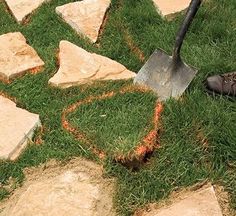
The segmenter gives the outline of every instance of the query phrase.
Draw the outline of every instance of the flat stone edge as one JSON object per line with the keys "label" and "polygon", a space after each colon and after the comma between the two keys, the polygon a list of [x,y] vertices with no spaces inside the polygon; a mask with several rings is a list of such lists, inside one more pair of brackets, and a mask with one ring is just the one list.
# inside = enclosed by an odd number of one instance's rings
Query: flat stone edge
{"label": "flat stone edge", "polygon": [[153,4],[158,14],[164,19],[168,21],[172,21],[177,15],[182,14],[183,14],[187,11],[188,7],[185,8],[179,11],[174,12],[167,14],[163,14],[160,9],[158,5],[153,1]]}
{"label": "flat stone edge", "polygon": [[27,146],[29,142],[33,138],[35,130],[40,127],[42,126],[39,115],[34,113],[32,113],[28,111],[21,108],[17,107],[16,103],[10,99],[2,95],[0,95],[0,97],[2,97],[8,100],[9,104],[11,103],[12,105],[10,106],[15,106],[15,108],[23,111],[26,112],[31,115],[31,118],[34,118],[34,124],[31,128],[24,136],[12,151],[6,155],[4,155],[0,156],[0,160],[9,160],[13,161],[16,160],[25,149]]}
{"label": "flat stone edge", "polygon": [[[176,18],[176,15],[177,17],[180,13],[182,15],[186,13],[189,7],[188,5],[186,8],[182,9],[182,10],[167,14],[163,14],[157,4],[153,1],[152,2],[159,15],[164,19],[168,21],[171,21]],[[202,5],[208,1],[210,0],[202,0]]]}
{"label": "flat stone edge", "polygon": [[[211,191],[213,196],[218,204],[219,210],[220,211],[222,216],[231,216],[231,213],[230,215],[226,214],[227,215],[223,214],[224,210],[220,202],[219,194],[217,191],[218,188],[223,186],[215,185],[214,185],[210,183],[205,183],[207,184],[199,186],[198,184],[197,184],[190,187],[184,188],[179,191],[174,191],[166,198],[165,199],[158,202],[147,203],[146,205],[136,209],[133,215],[134,216],[145,216],[149,215],[148,213],[154,210],[156,215],[160,209],[165,209],[172,206],[176,203],[178,203],[188,198],[197,194],[203,193],[206,191]],[[196,193],[192,195],[191,194],[191,193]]]}
{"label": "flat stone edge", "polygon": [[[81,85],[92,84],[96,82],[101,82],[99,83],[105,82],[123,80],[130,80],[135,78],[136,77],[136,73],[128,70],[128,69],[124,71],[123,70],[122,75],[123,73],[127,73],[131,76],[128,78],[121,78],[117,79],[107,78],[113,74],[107,76],[102,79],[93,80],[88,79],[84,79],[80,81],[71,83],[69,82],[61,83],[57,83],[52,81],[52,80],[50,79],[54,77],[51,77],[48,82],[49,86],[53,87],[54,88],[66,89],[72,87],[77,87]],[[58,71],[57,69],[57,71],[56,74]]]}
{"label": "flat stone edge", "polygon": [[[60,9],[64,6],[64,5],[60,5],[62,6],[57,6],[55,9],[57,15],[61,18],[63,22],[69,25],[77,34],[84,39],[88,39],[93,43],[97,42],[95,41],[94,41],[89,37],[83,33],[80,29],[78,25],[71,20],[65,18],[65,17],[61,11]],[[69,4],[73,4],[75,2],[70,2],[72,3],[67,3]],[[65,6],[66,5],[67,5],[66,3]]]}
{"label": "flat stone edge", "polygon": [[[14,189],[9,197],[0,202],[0,216],[7,216],[5,213],[9,211],[17,202],[22,194],[22,193],[26,192],[29,187],[34,184],[35,181],[42,181],[46,179],[51,179],[60,174],[64,172],[69,170],[75,172],[79,171],[80,172],[87,172],[91,173],[91,178],[95,179],[95,183],[100,181],[104,182],[100,186],[101,190],[105,190],[110,191],[112,197],[114,197],[116,187],[117,179],[113,177],[112,178],[104,176],[104,167],[100,163],[96,163],[96,161],[91,160],[81,157],[73,157],[66,162],[55,159],[50,159],[49,161],[42,163],[37,166],[33,167],[28,167],[24,168],[23,172],[25,176],[25,179],[22,185]],[[112,203],[113,208],[110,216],[115,216],[117,212],[116,211],[114,199]]]}
{"label": "flat stone edge", "polygon": [[11,154],[10,152],[9,159],[13,161],[17,159],[20,155],[26,148],[33,137],[34,135],[35,130],[40,127],[42,126],[39,116],[38,114],[37,116],[37,120],[33,127],[28,132],[21,141],[12,152]]}
{"label": "flat stone edge", "polygon": [[[87,78],[76,82],[70,82],[58,83],[53,81],[54,76],[60,71],[60,60],[61,62],[60,55],[60,49],[56,53],[58,65],[56,72],[49,78],[48,83],[49,86],[56,88],[64,89],[72,87],[77,87],[81,85],[87,84],[91,84],[97,82],[115,81],[120,80],[127,80],[134,79],[137,75],[136,73],[128,69],[123,65],[124,66],[124,70],[119,73],[115,74],[109,74],[99,79],[91,79]],[[121,78],[115,79],[109,78],[110,76],[115,75],[119,76],[120,75],[124,75],[125,73],[129,74],[130,77],[126,78]],[[59,49],[62,43],[69,43],[74,46],[77,46],[77,45],[66,40],[61,40],[59,44]],[[98,55],[103,57],[108,58],[108,57],[92,52],[90,52],[84,49],[84,50],[90,54],[91,55]],[[116,61],[117,60],[109,59],[118,63],[116,64],[122,64]],[[78,46],[78,47],[82,49],[84,48],[82,48]]]}
{"label": "flat stone edge", "polygon": [[23,24],[25,20],[26,18],[27,20],[27,17],[33,14],[34,12],[35,14],[35,11],[39,9],[39,6],[40,8],[43,4],[48,2],[52,0],[46,0],[38,5],[38,6],[29,13],[25,14],[23,17],[19,17],[15,16],[15,15],[8,3],[4,0],[3,2],[4,2],[12,16],[14,17],[18,24]]}
{"label": "flat stone edge", "polygon": [[71,26],[72,29],[83,38],[86,39],[88,39],[91,43],[95,44],[98,40],[100,35],[99,33],[104,23],[106,15],[108,11],[111,6],[111,1],[105,11],[103,18],[103,20],[99,28],[98,34],[96,38],[93,38],[83,33],[83,31],[81,31],[78,25],[71,20],[69,19],[65,19],[65,17],[61,11],[61,7],[62,8],[66,5],[72,4],[76,2],[71,2],[63,5],[61,5],[56,7],[55,10],[57,15],[66,23]]}
{"label": "flat stone edge", "polygon": [[21,71],[16,74],[12,74],[8,76],[8,75],[1,73],[0,74],[0,81],[4,82],[5,83],[10,83],[16,78],[17,78],[21,77],[30,72],[35,70],[34,74],[35,74],[42,71],[45,65],[45,63],[40,56],[39,56],[37,51],[30,45],[25,37],[20,31],[15,31],[17,32],[8,32],[4,34],[1,34],[0,37],[6,35],[17,35],[17,33],[20,38],[21,36],[21,40],[24,41],[25,45],[30,49],[35,56],[35,59],[39,62],[32,67]]}

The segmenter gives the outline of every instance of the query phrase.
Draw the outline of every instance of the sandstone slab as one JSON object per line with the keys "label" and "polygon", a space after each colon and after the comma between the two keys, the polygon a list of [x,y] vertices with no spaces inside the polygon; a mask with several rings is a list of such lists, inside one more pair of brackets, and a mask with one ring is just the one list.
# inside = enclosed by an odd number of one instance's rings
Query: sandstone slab
{"label": "sandstone slab", "polygon": [[217,199],[215,193],[214,189],[212,186],[196,192],[192,192],[191,194],[183,199],[179,200],[175,202],[171,205],[169,206],[165,206],[158,209],[152,209],[149,211],[136,214],[136,216],[223,216]]}
{"label": "sandstone slab", "polygon": [[8,99],[0,95],[0,159],[9,159],[13,160],[17,158],[21,152],[26,146],[30,138],[32,138],[34,131],[40,124],[39,116],[17,107],[15,103]]}
{"label": "sandstone slab", "polygon": [[60,65],[59,69],[55,75],[49,80],[49,84],[53,86],[62,88],[66,88],[77,85],[87,83],[96,80],[106,80],[127,79],[134,78],[136,74],[133,72],[129,71],[126,67],[119,63],[106,57],[94,53],[90,53],[83,49],[67,41],[61,41],[59,47],[59,59]]}
{"label": "sandstone slab", "polygon": [[36,9],[44,2],[48,0],[5,0],[9,8],[16,19],[19,23],[23,21],[26,16],[30,14]]}
{"label": "sandstone slab", "polygon": [[35,50],[30,46],[26,43],[26,40],[24,36],[19,32],[14,32],[16,33],[10,33],[4,34],[0,36],[0,79],[6,81],[8,81],[27,72],[29,70],[44,66],[44,63],[37,54]]}
{"label": "sandstone slab", "polygon": [[35,215],[50,216],[115,216],[112,199],[113,193],[113,180],[109,179],[105,179],[102,177],[103,171],[101,167],[91,162],[77,159],[70,163],[65,167],[50,167],[39,169],[37,173],[32,173],[27,179],[22,188],[17,191],[0,209],[4,209],[0,215],[1,216],[31,216]]}
{"label": "sandstone slab", "polygon": [[111,1],[112,0],[82,0],[84,1],[79,1],[70,3],[57,7],[56,10],[57,14],[59,14],[64,20],[67,23],[78,33],[83,35],[87,37],[94,43],[96,42],[99,34],[99,32],[105,16],[105,14],[110,5]]}
{"label": "sandstone slab", "polygon": [[175,14],[184,10],[187,9],[191,1],[192,0],[153,0],[155,6],[156,6],[158,13],[164,17],[168,18],[172,18]]}

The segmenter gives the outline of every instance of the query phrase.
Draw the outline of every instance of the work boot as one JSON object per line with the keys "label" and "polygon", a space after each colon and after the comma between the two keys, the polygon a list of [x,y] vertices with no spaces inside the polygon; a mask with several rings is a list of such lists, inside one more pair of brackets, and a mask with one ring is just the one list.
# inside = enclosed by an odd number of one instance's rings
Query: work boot
{"label": "work boot", "polygon": [[233,73],[227,73],[225,74],[212,76],[207,78],[206,82],[206,86],[209,92],[216,93],[224,95],[236,96],[236,72],[231,72]]}

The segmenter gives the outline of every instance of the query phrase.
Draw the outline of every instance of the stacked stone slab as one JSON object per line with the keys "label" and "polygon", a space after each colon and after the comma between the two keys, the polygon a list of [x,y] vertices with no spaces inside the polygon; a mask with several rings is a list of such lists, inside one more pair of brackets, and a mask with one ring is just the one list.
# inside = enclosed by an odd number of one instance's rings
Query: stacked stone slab
{"label": "stacked stone slab", "polygon": [[111,1],[109,0],[82,0],[84,1],[79,1],[63,5],[56,8],[56,12],[62,17],[64,21],[70,25],[76,32],[83,35],[87,37],[94,43],[97,41],[101,25],[102,25],[104,18],[106,12],[110,5]]}
{"label": "stacked stone slab", "polygon": [[34,131],[40,124],[40,120],[38,115],[29,112],[20,108],[16,107],[16,104],[10,100],[0,95],[0,159],[8,159],[13,160],[17,158],[27,145],[28,141],[33,137]]}
{"label": "stacked stone slab", "polygon": [[10,10],[15,18],[16,18],[17,22],[21,23],[24,19],[25,18],[41,5],[43,3],[47,1],[48,0],[5,0]]}
{"label": "stacked stone slab", "polygon": [[16,77],[24,74],[29,70],[41,67],[45,64],[44,63],[33,48],[26,43],[26,40],[24,36],[19,32],[14,32],[16,33],[10,33],[4,34],[0,36],[0,80],[7,81],[7,82],[11,80]]}
{"label": "stacked stone slab", "polygon": [[106,57],[94,53],[90,53],[83,49],[67,41],[61,41],[59,47],[60,47],[59,52],[59,59],[60,65],[59,69],[55,75],[49,80],[49,84],[56,87],[65,88],[82,84],[97,80],[108,80],[127,79],[134,78],[136,74],[133,72],[129,71],[126,67],[119,63]]}
{"label": "stacked stone slab", "polygon": [[188,8],[189,4],[190,4],[191,0],[153,0],[153,2],[155,6],[156,7],[159,14],[164,17],[168,19],[170,19],[178,13]]}

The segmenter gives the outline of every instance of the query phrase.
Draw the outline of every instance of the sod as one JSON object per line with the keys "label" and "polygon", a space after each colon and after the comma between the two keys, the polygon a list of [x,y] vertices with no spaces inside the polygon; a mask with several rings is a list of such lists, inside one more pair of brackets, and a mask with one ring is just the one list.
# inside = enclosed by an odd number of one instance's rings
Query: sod
{"label": "sod", "polygon": [[146,157],[154,151],[154,149],[158,147],[158,140],[157,136],[158,126],[158,121],[161,113],[162,105],[156,102],[157,98],[152,92],[149,92],[137,87],[128,86],[116,92],[112,92],[104,93],[101,95],[89,97],[82,101],[79,101],[71,105],[64,110],[62,117],[62,124],[66,130],[74,135],[78,140],[83,142],[93,149],[93,151],[99,153],[99,156],[103,158],[107,156],[128,166],[137,166],[146,159]]}
{"label": "sod", "polygon": [[[231,208],[236,210],[236,138],[235,134],[236,116],[236,100],[225,97],[212,97],[205,93],[203,82],[207,76],[236,70],[236,42],[235,38],[236,28],[235,15],[236,5],[234,0],[209,0],[204,2],[196,17],[184,43],[182,54],[185,62],[199,69],[198,74],[186,92],[180,100],[170,100],[166,101],[160,124],[162,128],[159,138],[161,148],[155,151],[148,163],[137,172],[132,172],[123,166],[108,159],[104,165],[106,169],[106,176],[113,176],[118,178],[115,201],[119,214],[126,216],[131,215],[138,208],[150,202],[157,202],[167,197],[174,190],[192,185],[207,180],[223,186],[230,195]],[[0,0],[0,34],[19,31],[27,38],[28,42],[38,53],[45,63],[44,70],[34,75],[29,74],[15,80],[9,84],[0,82],[0,91],[16,99],[18,106],[32,112],[39,114],[43,125],[43,131],[32,141],[36,141],[40,135],[42,141],[41,145],[31,144],[16,162],[0,161],[0,199],[5,198],[11,191],[8,186],[10,182],[9,178],[14,179],[14,184],[10,184],[12,189],[24,180],[23,168],[36,166],[53,158],[66,161],[74,157],[82,156],[99,162],[89,148],[64,129],[61,123],[61,115],[65,108],[92,95],[101,95],[105,92],[118,91],[124,87],[131,84],[131,81],[108,82],[85,85],[63,90],[48,87],[48,80],[57,71],[56,54],[60,40],[68,40],[85,49],[111,58],[123,64],[129,69],[137,72],[143,64],[143,55],[146,60],[157,47],[161,48],[170,54],[177,29],[183,17],[182,14],[169,23],[159,16],[150,0],[112,0],[112,5],[107,14],[107,21],[99,40],[99,45],[93,45],[87,40],[80,37],[55,14],[55,7],[72,1],[69,0],[52,0],[44,4],[29,17],[24,25],[19,25],[9,12],[4,2]],[[113,99],[121,101],[130,96],[127,94]],[[88,104],[86,110],[88,116],[93,104]],[[79,109],[73,117],[80,119]],[[82,126],[75,120],[74,125]],[[102,101],[109,104],[109,100]],[[145,116],[150,114],[149,109]],[[81,128],[83,132],[86,128]],[[100,104],[99,100],[95,103]]]}

